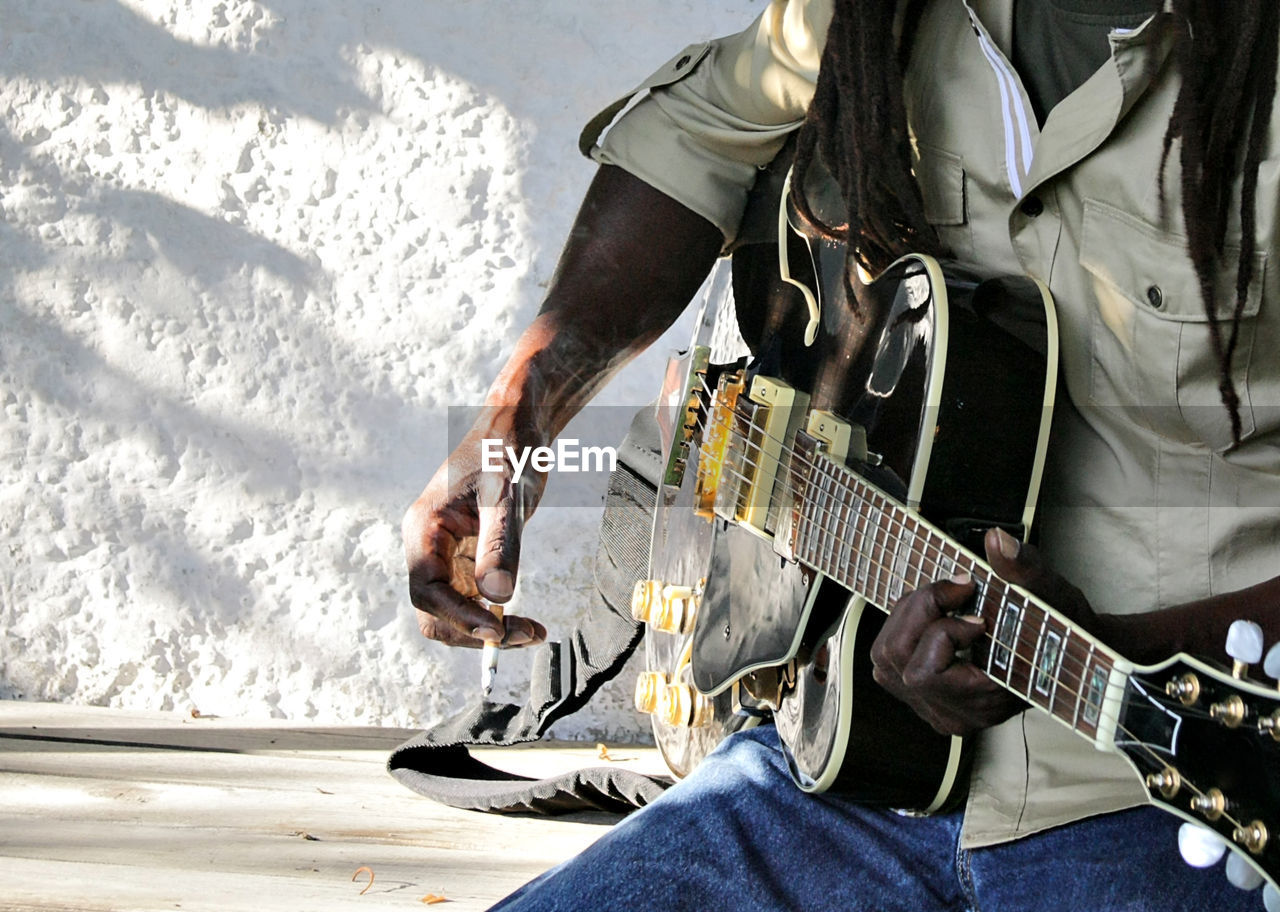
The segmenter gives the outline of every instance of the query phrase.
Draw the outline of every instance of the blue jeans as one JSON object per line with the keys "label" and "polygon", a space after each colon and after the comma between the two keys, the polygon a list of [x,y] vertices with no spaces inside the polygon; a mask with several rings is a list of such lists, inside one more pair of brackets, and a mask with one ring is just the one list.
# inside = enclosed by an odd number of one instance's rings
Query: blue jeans
{"label": "blue jeans", "polygon": [[1177,850],[1178,819],[1151,806],[1097,817],[993,847],[971,850],[959,848],[961,812],[917,819],[802,792],[791,783],[772,727],[762,727],[730,737],[690,776],[643,810],[629,816],[577,857],[543,874],[492,908],[510,911],[692,910],[842,910],[846,912],[1238,912],[1263,912],[1261,891],[1245,893],[1227,883],[1222,865],[1202,871],[1184,864]]}

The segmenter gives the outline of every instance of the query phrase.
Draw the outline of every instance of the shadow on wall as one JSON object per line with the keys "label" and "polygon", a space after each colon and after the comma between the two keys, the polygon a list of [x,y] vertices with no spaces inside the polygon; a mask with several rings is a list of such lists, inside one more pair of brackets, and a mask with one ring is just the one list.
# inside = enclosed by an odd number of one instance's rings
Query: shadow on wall
{"label": "shadow on wall", "polygon": [[[21,564],[0,588],[0,621],[19,616],[29,600],[62,599],[71,615],[84,575],[142,575],[206,637],[251,617],[267,596],[290,636],[312,644],[400,624],[417,644],[404,604],[394,529],[400,512],[445,453],[445,407],[475,403],[517,328],[530,320],[590,167],[577,161],[577,125],[611,97],[596,92],[629,84],[662,57],[602,8],[561,0],[392,0],[358,5],[295,0],[147,3],[155,22],[122,0],[8,0],[0,43],[0,233],[0,479],[0,537]],[[264,174],[256,142],[286,124],[302,177]],[[594,59],[631,71],[569,90],[563,83],[568,63]],[[426,185],[445,133],[456,165],[446,189]],[[353,165],[404,171],[371,188],[344,184]],[[314,603],[327,598],[350,610],[337,628],[315,623]],[[397,68],[425,69],[446,101],[419,95],[424,85],[396,79]],[[520,207],[474,204],[498,178]],[[379,141],[380,131],[399,146],[385,161],[357,143]],[[200,141],[239,129],[220,158]],[[467,236],[444,254],[435,242],[450,230]],[[510,136],[493,132],[495,109],[511,122]],[[305,210],[323,214],[305,228],[291,221]],[[382,670],[394,692],[404,669]],[[519,222],[524,208],[540,212],[532,226]],[[588,521],[565,541],[594,535]],[[451,223],[441,207],[461,195]],[[416,158],[398,154],[420,142]],[[455,663],[472,673],[473,656]],[[500,9],[504,27],[488,27]]]}
{"label": "shadow on wall", "polygon": [[[212,46],[181,38],[120,2],[86,2],[79,0],[20,0],[16,27],[6,23],[6,53],[0,56],[0,76],[51,82],[73,79],[96,85],[134,83],[213,111],[246,102],[331,124],[347,111],[378,112],[381,101],[358,88],[351,65],[359,47],[375,47],[400,53],[452,73],[485,94],[499,97],[517,117],[527,116],[529,104],[563,90],[564,70],[537,52],[539,35],[555,35],[560,58],[597,57],[599,44],[610,35],[591,35],[572,5],[515,0],[477,5],[528,27],[477,29],[477,15],[459,16],[455,4],[436,0],[389,0],[365,5],[355,14],[345,4],[318,4],[310,0],[266,0],[240,4],[242,15],[232,23],[225,15],[235,3],[217,3],[211,16],[193,13],[194,27],[212,36],[234,35],[232,47]],[[74,53],[51,52],[64,47],[75,48]]]}

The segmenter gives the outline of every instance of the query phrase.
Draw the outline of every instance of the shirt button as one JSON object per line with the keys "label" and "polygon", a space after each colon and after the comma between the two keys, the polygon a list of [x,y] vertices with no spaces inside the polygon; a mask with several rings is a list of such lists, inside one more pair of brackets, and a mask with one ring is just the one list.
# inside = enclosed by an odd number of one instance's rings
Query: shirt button
{"label": "shirt button", "polygon": [[1163,309],[1164,304],[1162,291],[1158,285],[1152,285],[1147,289],[1146,294],[1148,300],[1152,307],[1157,310]]}
{"label": "shirt button", "polygon": [[1044,212],[1044,204],[1038,196],[1030,196],[1022,202],[1020,208],[1022,213],[1031,218],[1035,218]]}
{"label": "shirt button", "polygon": [[691,55],[684,55],[676,62],[675,67],[677,69],[682,69],[690,63],[691,59]]}

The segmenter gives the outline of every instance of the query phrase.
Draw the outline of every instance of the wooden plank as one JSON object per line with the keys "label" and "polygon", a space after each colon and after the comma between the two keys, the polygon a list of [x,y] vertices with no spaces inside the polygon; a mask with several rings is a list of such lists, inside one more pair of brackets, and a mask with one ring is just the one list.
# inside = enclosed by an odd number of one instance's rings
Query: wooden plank
{"label": "wooden plank", "polygon": [[[237,910],[424,908],[418,901],[430,892],[450,898],[444,910],[483,909],[515,887],[599,838],[615,818],[600,813],[553,819],[476,814],[444,807],[405,790],[384,771],[388,749],[411,734],[397,730],[315,727],[230,720],[185,720],[175,715],[0,702],[0,910]],[[542,775],[599,762],[594,745],[489,751],[485,761],[529,775]],[[610,753],[634,767],[661,772],[655,750],[615,746]],[[375,870],[375,885],[361,897],[350,875],[363,864]]]}
{"label": "wooden plank", "polygon": [[[365,879],[353,883],[348,868],[328,869],[322,861],[313,870],[292,875],[228,874],[191,867],[176,872],[146,866],[129,867],[88,862],[37,861],[15,864],[0,858],[0,873],[6,883],[0,909],[27,912],[101,912],[125,910],[140,912],[258,912],[275,909],[312,912],[328,910],[439,909],[448,912],[471,912],[484,909],[520,884],[502,871],[479,871],[472,879],[497,889],[468,889],[464,882],[454,888],[424,879],[419,864],[383,865],[370,891],[360,896]],[[446,896],[450,902],[436,906],[422,905],[422,898],[432,893]]]}

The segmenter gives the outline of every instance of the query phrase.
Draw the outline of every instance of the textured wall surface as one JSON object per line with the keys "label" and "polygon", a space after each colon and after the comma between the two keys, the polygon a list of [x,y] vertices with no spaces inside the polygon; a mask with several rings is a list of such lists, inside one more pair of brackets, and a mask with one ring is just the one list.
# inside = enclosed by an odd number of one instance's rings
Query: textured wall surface
{"label": "textured wall surface", "polygon": [[[0,697],[341,722],[429,724],[457,708],[478,677],[476,653],[454,654],[419,637],[405,596],[398,530],[401,513],[446,454],[448,409],[475,404],[536,306],[592,167],[575,152],[579,124],[688,42],[744,26],[761,4],[752,0],[388,0],[360,3],[277,0],[0,0],[0,555]],[[562,636],[588,606],[598,506],[554,507],[536,516],[527,546],[517,604]],[[555,733],[570,737],[625,737],[641,731],[625,681]],[[678,329],[613,384],[604,401],[636,406],[651,397],[664,349],[680,342]],[[523,674],[521,659],[504,662],[498,692],[514,693]]]}

